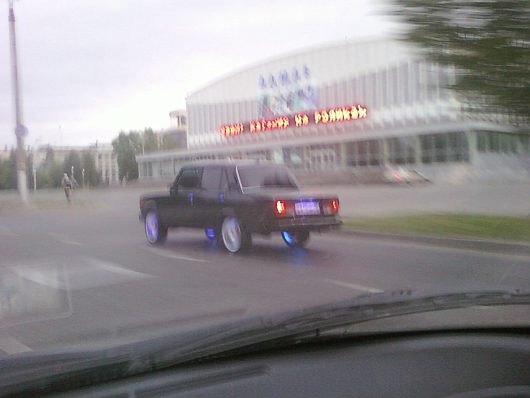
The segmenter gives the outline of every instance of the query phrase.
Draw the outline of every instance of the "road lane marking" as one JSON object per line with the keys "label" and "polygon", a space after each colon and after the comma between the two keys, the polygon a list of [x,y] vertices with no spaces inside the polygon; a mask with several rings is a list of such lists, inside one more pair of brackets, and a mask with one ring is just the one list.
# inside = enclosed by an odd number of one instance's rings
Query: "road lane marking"
{"label": "road lane marking", "polygon": [[335,285],[343,287],[367,292],[372,293],[381,293],[384,291],[379,289],[367,286],[345,282],[331,279],[327,279],[325,277],[323,280],[329,283],[335,284]]}
{"label": "road lane marking", "polygon": [[80,290],[96,287],[120,284],[136,280],[143,280],[157,278],[153,275],[132,270],[118,264],[89,257],[81,257],[72,262],[65,263],[63,262],[58,264],[54,262],[42,263],[36,263],[24,265],[11,266],[9,268],[13,273],[26,280],[56,290],[63,290],[67,292],[71,290]]}
{"label": "road lane marking", "polygon": [[49,232],[51,233],[48,234],[61,243],[72,245],[81,246],[85,245],[84,244],[76,241],[62,234]]}
{"label": "road lane marking", "polygon": [[109,262],[100,260],[93,258],[88,258],[87,261],[93,265],[101,270],[129,278],[152,278],[153,276],[148,274],[132,270],[116,264]]}
{"label": "road lane marking", "polygon": [[0,350],[10,355],[13,354],[32,351],[32,349],[11,336],[4,336],[0,335]]}
{"label": "road lane marking", "polygon": [[192,257],[185,256],[163,249],[158,249],[150,247],[144,247],[144,249],[152,253],[159,255],[159,256],[171,259],[182,260],[194,262],[208,263],[211,261]]}

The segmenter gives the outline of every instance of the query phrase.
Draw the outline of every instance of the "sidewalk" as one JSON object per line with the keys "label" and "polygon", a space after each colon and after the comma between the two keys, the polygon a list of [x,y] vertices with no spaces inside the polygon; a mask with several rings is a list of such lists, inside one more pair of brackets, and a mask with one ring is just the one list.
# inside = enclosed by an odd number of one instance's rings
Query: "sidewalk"
{"label": "sidewalk", "polygon": [[408,186],[372,185],[309,186],[304,188],[311,192],[337,193],[339,197],[341,207],[340,212],[343,217],[381,216],[426,213],[461,213],[491,215],[500,215],[524,217],[530,216],[530,185],[518,182],[508,182],[486,183],[475,182],[462,185],[438,184],[424,184]]}

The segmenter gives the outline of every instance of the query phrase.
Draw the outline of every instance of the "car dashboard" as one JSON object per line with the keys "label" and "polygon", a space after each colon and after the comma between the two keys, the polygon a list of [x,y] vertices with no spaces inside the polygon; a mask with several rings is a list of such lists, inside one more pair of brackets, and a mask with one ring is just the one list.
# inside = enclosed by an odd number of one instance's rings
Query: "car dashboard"
{"label": "car dashboard", "polygon": [[288,397],[430,397],[461,398],[530,396],[530,337],[527,331],[489,331],[469,331],[429,332],[335,339],[297,345],[293,347],[269,349],[263,351],[207,360],[125,379],[49,396],[72,397]]}

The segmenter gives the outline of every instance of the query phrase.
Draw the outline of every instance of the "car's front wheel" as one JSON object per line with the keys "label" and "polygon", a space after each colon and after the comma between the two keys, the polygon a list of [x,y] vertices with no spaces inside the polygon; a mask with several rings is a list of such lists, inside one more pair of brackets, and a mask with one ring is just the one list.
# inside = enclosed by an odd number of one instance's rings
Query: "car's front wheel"
{"label": "car's front wheel", "polygon": [[167,238],[168,228],[163,226],[160,221],[157,213],[155,210],[151,210],[146,214],[144,223],[145,227],[145,232],[147,240],[150,244],[160,244],[164,243]]}
{"label": "car's front wheel", "polygon": [[285,243],[290,247],[304,247],[307,243],[310,237],[310,232],[305,230],[300,230],[296,231],[281,231],[281,235]]}
{"label": "car's front wheel", "polygon": [[250,248],[252,242],[250,232],[249,234],[244,225],[242,225],[238,218],[234,216],[228,216],[223,219],[221,227],[221,240],[224,246],[228,251],[232,253],[236,253],[243,249]]}

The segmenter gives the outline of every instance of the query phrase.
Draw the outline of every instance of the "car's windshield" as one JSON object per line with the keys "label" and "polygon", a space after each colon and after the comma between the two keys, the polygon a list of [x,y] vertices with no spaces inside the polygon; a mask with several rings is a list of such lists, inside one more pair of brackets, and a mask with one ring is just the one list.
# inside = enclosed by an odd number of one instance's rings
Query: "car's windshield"
{"label": "car's windshield", "polygon": [[297,189],[298,187],[295,179],[291,172],[286,168],[277,166],[261,165],[246,166],[242,166],[238,167],[238,171],[242,187],[245,188],[280,188]]}
{"label": "car's windshield", "polygon": [[[264,337],[270,319],[288,319],[291,313],[304,314],[288,328],[308,327],[330,315],[326,310],[313,318],[311,309],[361,298],[361,308],[347,307],[357,322],[409,312],[408,322],[395,318],[377,324],[404,331],[473,325],[477,327],[529,325],[530,310],[522,304],[491,307],[530,286],[530,1],[339,0],[197,1],[131,0],[0,0],[0,397],[2,390],[2,361],[24,354],[112,347],[189,333],[190,353],[194,335],[206,346],[222,325],[258,319],[252,332]],[[164,356],[163,350],[139,362],[156,370],[155,356]],[[438,314],[435,307],[449,302],[455,307]],[[230,333],[215,336],[223,347],[238,348],[223,341]],[[237,331],[243,343],[247,332],[231,326],[225,330]],[[131,345],[124,351],[134,355],[137,346]],[[415,305],[418,291],[425,300]]]}

